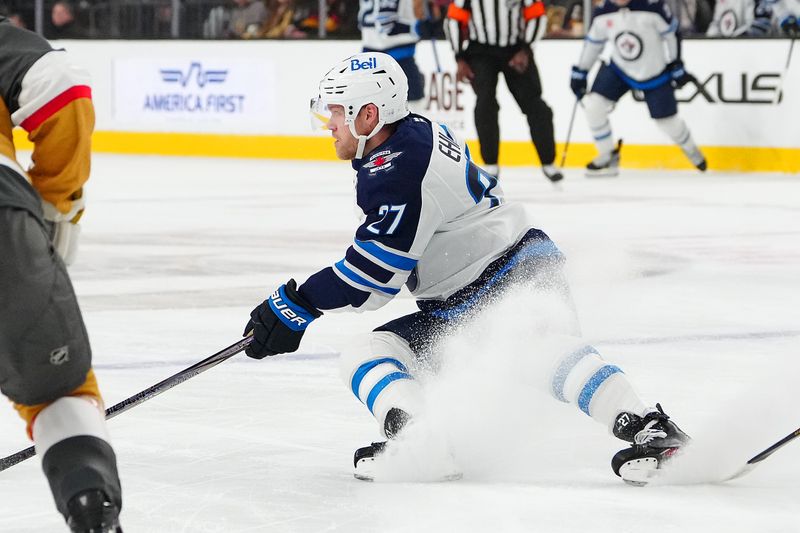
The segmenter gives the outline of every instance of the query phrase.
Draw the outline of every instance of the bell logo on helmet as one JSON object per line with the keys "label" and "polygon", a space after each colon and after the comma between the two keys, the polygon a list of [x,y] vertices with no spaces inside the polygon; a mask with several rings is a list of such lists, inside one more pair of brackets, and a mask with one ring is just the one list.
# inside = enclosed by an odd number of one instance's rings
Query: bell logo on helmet
{"label": "bell logo on helmet", "polygon": [[351,59],[350,64],[350,71],[367,70],[377,68],[377,57],[372,57],[365,61],[360,61],[357,59]]}

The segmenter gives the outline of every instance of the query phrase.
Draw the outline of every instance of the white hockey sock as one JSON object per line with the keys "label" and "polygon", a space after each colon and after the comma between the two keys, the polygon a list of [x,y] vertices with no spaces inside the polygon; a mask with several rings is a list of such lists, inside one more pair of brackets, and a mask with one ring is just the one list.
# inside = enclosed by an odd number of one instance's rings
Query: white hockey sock
{"label": "white hockey sock", "polygon": [[640,414],[647,409],[621,369],[604,361],[593,347],[586,345],[561,358],[553,376],[551,392],[559,401],[575,403],[579,409],[594,419],[610,428],[619,413],[625,411]]}
{"label": "white hockey sock", "polygon": [[602,96],[596,93],[588,93],[582,100],[587,122],[593,136],[601,157],[610,155],[614,148],[614,143],[609,118],[608,119],[609,112],[613,107],[613,102]]}
{"label": "white hockey sock", "polygon": [[692,138],[687,125],[677,114],[667,118],[655,119],[655,121],[662,131],[664,131],[685,153],[689,154],[699,151]]}
{"label": "white hockey sock", "polygon": [[55,444],[71,437],[87,435],[96,437],[109,442],[109,438],[103,409],[94,398],[68,396],[60,398],[41,411],[36,417],[33,427],[33,437],[37,454],[41,457]]}
{"label": "white hockey sock", "polygon": [[381,331],[372,333],[370,339],[369,356],[352,356],[344,355],[341,360],[342,368],[342,376],[356,397],[364,403],[377,420],[381,433],[385,433],[385,418],[390,409],[394,407],[402,410],[412,417],[422,411],[422,391],[420,386],[410,373],[408,367],[414,360],[413,352],[406,341],[393,333]]}
{"label": "white hockey sock", "polygon": [[392,407],[401,409],[410,415],[420,412],[421,394],[419,385],[408,372],[407,368],[396,358],[390,356],[377,358],[365,362],[357,368],[351,380],[351,389],[358,399],[364,403],[379,423],[381,432],[385,434],[385,420],[388,412]]}

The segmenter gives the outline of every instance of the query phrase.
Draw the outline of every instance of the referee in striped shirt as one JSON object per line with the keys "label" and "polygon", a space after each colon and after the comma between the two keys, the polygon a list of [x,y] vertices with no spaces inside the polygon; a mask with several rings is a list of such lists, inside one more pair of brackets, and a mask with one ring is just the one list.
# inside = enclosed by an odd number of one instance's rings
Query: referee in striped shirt
{"label": "referee in striped shirt", "polygon": [[476,94],[475,122],[485,169],[494,174],[498,173],[499,133],[498,115],[499,107],[496,97],[496,89],[499,73],[503,73],[507,86],[527,119],[532,140],[542,164],[543,174],[554,183],[564,177],[553,164],[555,157],[555,148],[552,110],[541,97],[542,90],[538,71],[534,62],[531,45],[542,37],[546,26],[545,5],[539,0],[454,0],[448,8],[445,29],[456,56],[458,66],[457,75],[459,81],[470,82]]}

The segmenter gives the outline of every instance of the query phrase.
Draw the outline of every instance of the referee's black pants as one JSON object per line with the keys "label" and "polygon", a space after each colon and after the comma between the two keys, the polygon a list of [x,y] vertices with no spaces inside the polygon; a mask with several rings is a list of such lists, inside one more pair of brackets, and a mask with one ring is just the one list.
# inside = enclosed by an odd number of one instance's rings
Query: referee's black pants
{"label": "referee's black pants", "polygon": [[496,96],[496,89],[499,73],[503,73],[509,90],[527,119],[532,140],[542,165],[552,164],[555,158],[555,148],[553,122],[553,112],[541,97],[542,90],[538,71],[529,48],[529,67],[521,74],[508,65],[517,48],[492,46],[470,41],[466,55],[466,59],[475,76],[472,86],[476,94],[476,105],[474,113],[475,124],[480,144],[481,155],[485,164],[497,164],[499,149],[499,132],[498,115],[499,107]]}

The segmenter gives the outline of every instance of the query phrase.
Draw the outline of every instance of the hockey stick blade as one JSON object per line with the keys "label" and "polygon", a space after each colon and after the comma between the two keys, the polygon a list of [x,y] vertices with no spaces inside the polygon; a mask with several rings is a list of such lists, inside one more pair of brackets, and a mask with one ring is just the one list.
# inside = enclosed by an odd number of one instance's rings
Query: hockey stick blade
{"label": "hockey stick blade", "polygon": [[[252,337],[248,336],[226,348],[146,389],[106,409],[106,420],[110,419],[164,392],[221,363],[244,350],[250,344]],[[31,446],[14,454],[0,459],[0,472],[36,455],[35,447]]]}
{"label": "hockey stick blade", "polygon": [[730,481],[736,479],[745,475],[754,469],[758,464],[766,459],[778,450],[799,436],[800,436],[800,428],[799,428],[793,432],[769,447],[751,458],[749,461],[736,472],[724,480],[722,481]]}

